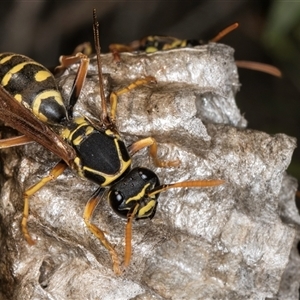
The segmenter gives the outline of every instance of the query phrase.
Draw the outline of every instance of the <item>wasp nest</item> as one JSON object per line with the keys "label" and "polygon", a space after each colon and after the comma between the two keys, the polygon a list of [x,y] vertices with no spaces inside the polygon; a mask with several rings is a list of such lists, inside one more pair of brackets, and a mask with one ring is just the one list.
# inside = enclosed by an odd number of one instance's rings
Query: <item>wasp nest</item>
{"label": "wasp nest", "polygon": [[[85,226],[82,216],[86,201],[97,187],[68,170],[54,182],[48,184],[30,199],[29,230],[37,241],[35,246],[27,245],[20,231],[20,223],[23,207],[22,194],[24,190],[44,176],[59,159],[35,143],[13,149],[8,149],[1,152],[3,170],[1,196],[1,299],[211,299],[260,299],[275,297],[293,245],[295,230],[286,224],[295,209],[292,198],[297,184],[285,174],[295,147],[295,139],[282,134],[272,136],[265,133],[246,129],[246,122],[236,105],[234,97],[239,88],[237,71],[233,56],[233,48],[214,43],[192,49],[179,49],[145,55],[141,54],[121,54],[121,64],[115,63],[111,54],[102,55],[106,94],[125,86],[138,78],[150,75],[156,77],[157,83],[139,87],[119,97],[117,111],[117,123],[121,136],[128,145],[141,138],[151,136],[157,139],[159,146],[159,157],[167,160],[180,159],[181,165],[175,168],[155,168],[145,148],[133,157],[133,164],[147,167],[155,171],[163,183],[202,179],[222,179],[227,182],[221,186],[210,188],[172,189],[160,194],[157,212],[153,219],[134,222],[132,243],[133,249],[131,264],[120,277],[113,274],[110,256],[107,251]],[[105,200],[100,203],[94,215],[93,222],[102,229],[121,258],[124,251],[124,237],[125,221],[114,214]],[[87,80],[74,113],[86,116],[91,119],[99,119],[100,111],[99,86],[95,59],[92,58]],[[73,65],[59,79],[63,94],[68,96],[77,66]]]}

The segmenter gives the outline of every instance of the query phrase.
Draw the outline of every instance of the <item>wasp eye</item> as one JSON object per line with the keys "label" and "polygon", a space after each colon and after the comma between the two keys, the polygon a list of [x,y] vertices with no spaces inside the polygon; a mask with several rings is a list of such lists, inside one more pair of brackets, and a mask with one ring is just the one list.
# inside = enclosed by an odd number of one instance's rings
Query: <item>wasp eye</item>
{"label": "wasp eye", "polygon": [[126,218],[127,216],[128,211],[126,202],[124,194],[117,190],[113,190],[109,195],[109,201],[110,205],[115,213],[117,213],[119,216],[124,217]]}

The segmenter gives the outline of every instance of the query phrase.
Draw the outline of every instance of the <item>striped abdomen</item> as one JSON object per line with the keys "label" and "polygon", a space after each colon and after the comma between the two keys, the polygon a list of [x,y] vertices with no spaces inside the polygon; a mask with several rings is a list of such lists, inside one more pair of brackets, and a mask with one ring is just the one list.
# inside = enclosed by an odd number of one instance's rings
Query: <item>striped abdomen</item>
{"label": "striped abdomen", "polygon": [[56,124],[62,122],[67,116],[66,109],[64,105],[62,97],[58,89],[54,78],[50,71],[48,70],[40,64],[25,56],[19,54],[7,53],[2,53],[0,56],[0,83],[13,97],[27,108],[29,109],[42,121],[49,124]]}

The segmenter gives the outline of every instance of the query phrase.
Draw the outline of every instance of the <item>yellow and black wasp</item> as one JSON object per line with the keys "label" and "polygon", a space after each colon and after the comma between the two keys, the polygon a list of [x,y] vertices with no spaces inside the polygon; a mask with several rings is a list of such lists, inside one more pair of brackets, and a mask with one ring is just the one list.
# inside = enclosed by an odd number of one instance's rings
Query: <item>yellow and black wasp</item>
{"label": "yellow and black wasp", "polygon": [[[136,40],[128,44],[110,44],[109,47],[110,52],[112,52],[115,62],[120,62],[120,52],[138,52],[153,53],[158,51],[162,51],[179,48],[188,48],[203,45],[208,43],[202,40],[196,39],[179,39],[175,37],[167,36],[155,35],[151,35],[143,38],[139,40]],[[262,63],[243,60],[237,60],[236,65],[241,68],[251,69],[257,71],[265,72],[274,76],[281,77],[281,71],[277,68],[271,65]],[[238,23],[234,23],[221,31],[217,35],[209,40],[209,42],[218,42],[225,36],[229,33],[236,29],[239,25]]]}
{"label": "yellow and black wasp", "polygon": [[[136,40],[128,44],[110,44],[109,47],[110,52],[112,52],[115,57],[116,62],[120,59],[118,55],[121,52],[127,52],[142,51],[148,53],[152,53],[158,51],[168,50],[177,48],[192,47],[202,45],[206,43],[206,42],[202,40],[192,39],[182,40],[175,37],[168,36],[154,35],[150,35],[152,36],[147,36],[139,40]],[[210,40],[210,42],[217,42],[230,32],[234,30],[238,27],[238,23],[234,23],[223,30]]]}
{"label": "yellow and black wasp", "polygon": [[38,191],[48,182],[57,178],[68,167],[84,178],[96,183],[99,187],[86,204],[83,215],[86,226],[102,243],[110,253],[113,264],[113,269],[116,274],[121,274],[119,258],[114,248],[105,237],[104,232],[91,222],[93,212],[98,204],[106,188],[109,188],[108,199],[112,208],[119,216],[127,218],[124,266],[128,266],[131,255],[131,229],[133,219],[151,218],[155,215],[159,193],[171,188],[190,187],[203,187],[214,186],[222,184],[223,180],[200,180],[161,185],[157,176],[154,172],[143,167],[131,168],[132,156],[142,148],[149,147],[150,153],[155,165],[162,167],[175,167],[180,164],[180,160],[168,161],[162,161],[157,156],[157,144],[154,138],[150,137],[139,140],[127,148],[119,134],[115,123],[118,96],[147,83],[155,81],[151,76],[139,79],[127,86],[110,94],[110,112],[108,113],[103,87],[103,79],[100,54],[99,32],[95,9],[93,15],[93,26],[98,68],[101,102],[101,120],[97,123],[90,121],[86,117],[73,117],[73,108],[78,98],[87,74],[89,62],[88,57],[80,53],[73,56],[62,56],[60,60],[62,70],[74,63],[79,62],[79,67],[73,85],[68,106],[65,106],[63,98],[56,85],[54,77],[45,67],[23,55],[8,53],[0,53],[0,119],[7,125],[19,131],[24,135],[0,141],[0,148],[10,147],[25,144],[33,141],[37,142],[61,158],[48,175],[24,192],[24,207],[21,228],[26,241],[30,244],[35,243],[28,230],[27,224],[29,213],[29,197]]}

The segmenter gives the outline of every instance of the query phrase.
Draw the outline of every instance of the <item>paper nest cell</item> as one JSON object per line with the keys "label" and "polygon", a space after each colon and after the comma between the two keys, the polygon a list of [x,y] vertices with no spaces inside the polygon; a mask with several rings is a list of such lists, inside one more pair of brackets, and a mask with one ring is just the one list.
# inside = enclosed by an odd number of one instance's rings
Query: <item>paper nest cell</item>
{"label": "paper nest cell", "polygon": [[[29,230],[37,241],[36,245],[31,247],[27,245],[20,231],[20,223],[23,207],[22,194],[25,189],[45,175],[58,159],[40,146],[31,144],[15,149],[4,150],[1,155],[3,164],[1,196],[1,271],[3,299],[209,299],[262,299],[276,296],[295,236],[295,229],[280,216],[294,213],[292,204],[296,183],[287,176],[285,171],[289,164],[296,144],[295,139],[282,134],[272,135],[246,128],[247,123],[235,103],[235,95],[240,86],[232,48],[224,45],[211,43],[194,49],[178,49],[150,54],[121,54],[121,64],[114,63],[111,54],[102,55],[106,92],[125,86],[138,78],[151,75],[156,78],[158,84],[147,84],[119,97],[117,111],[117,123],[121,136],[128,145],[142,137],[154,136],[159,144],[159,157],[163,159],[180,159],[181,165],[175,168],[155,168],[145,149],[133,156],[133,165],[148,167],[157,173],[162,183],[201,179],[222,179],[227,182],[220,187],[197,189],[173,189],[159,195],[157,213],[153,219],[133,222],[133,251],[131,263],[122,276],[117,277],[113,272],[110,257],[107,251],[85,226],[82,217],[85,203],[97,187],[68,170],[54,182],[48,184],[30,199]],[[102,200],[94,215],[93,222],[103,230],[121,259],[124,251],[124,239],[125,221],[112,212],[106,200]],[[95,59],[92,59],[87,80],[74,113],[97,119],[99,118],[100,101]],[[74,65],[58,79],[64,95],[67,95],[71,87],[77,65]],[[287,202],[292,209],[287,209]]]}

